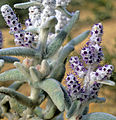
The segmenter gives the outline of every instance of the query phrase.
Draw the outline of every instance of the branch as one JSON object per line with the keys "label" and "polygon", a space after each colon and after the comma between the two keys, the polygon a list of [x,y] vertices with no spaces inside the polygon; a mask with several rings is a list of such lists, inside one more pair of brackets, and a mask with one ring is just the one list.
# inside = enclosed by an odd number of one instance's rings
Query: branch
{"label": "branch", "polygon": [[47,55],[44,57],[47,58],[54,55],[60,47],[64,41],[64,40],[71,30],[73,26],[79,17],[79,11],[76,11],[75,13],[68,24],[64,27],[61,31],[54,39],[48,46],[47,49]]}

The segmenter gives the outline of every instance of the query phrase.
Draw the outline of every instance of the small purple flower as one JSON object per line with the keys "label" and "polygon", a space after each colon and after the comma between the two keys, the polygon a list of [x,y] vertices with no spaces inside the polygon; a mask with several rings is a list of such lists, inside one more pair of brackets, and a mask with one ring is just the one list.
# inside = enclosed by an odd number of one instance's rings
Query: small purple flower
{"label": "small purple flower", "polygon": [[25,22],[25,26],[27,27],[32,26],[32,24],[31,19],[27,19]]}

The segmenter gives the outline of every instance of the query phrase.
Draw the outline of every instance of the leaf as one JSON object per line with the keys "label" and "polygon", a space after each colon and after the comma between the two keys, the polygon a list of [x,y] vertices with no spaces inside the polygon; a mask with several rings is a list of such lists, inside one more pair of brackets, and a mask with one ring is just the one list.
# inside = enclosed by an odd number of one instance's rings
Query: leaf
{"label": "leaf", "polygon": [[31,77],[33,80],[33,82],[37,82],[41,81],[42,75],[35,67],[32,66],[29,68]]}
{"label": "leaf", "polygon": [[110,114],[101,112],[98,112],[89,114],[83,116],[83,120],[116,120],[116,117]]}
{"label": "leaf", "polygon": [[79,112],[77,111],[80,106],[81,102],[80,104],[80,101],[74,100],[76,101],[73,101],[69,110],[66,115],[67,118],[71,118],[75,113],[75,112]]}
{"label": "leaf", "polygon": [[66,37],[71,30],[76,21],[79,17],[79,11],[76,11],[75,13],[68,24],[62,29],[64,30],[61,30],[61,31],[54,39],[48,46],[47,49],[47,55],[44,57],[47,58],[54,55],[60,47],[64,41]]}
{"label": "leaf", "polygon": [[15,82],[11,84],[8,88],[10,88],[14,90],[16,90],[20,88],[25,82],[21,81],[15,81]]}
{"label": "leaf", "polygon": [[9,70],[4,72],[0,74],[0,80],[1,82],[8,81],[12,81],[10,80],[17,81],[27,81],[27,79],[20,71],[16,69],[11,69],[13,70]]}
{"label": "leaf", "polygon": [[26,9],[32,6],[40,6],[41,5],[40,1],[29,1],[31,2],[19,3],[14,5],[15,8],[24,9]]}
{"label": "leaf", "polygon": [[12,55],[13,56],[23,56],[34,57],[35,55],[35,50],[31,48],[21,47],[11,47],[13,48],[8,48],[0,49],[0,56],[7,56],[5,55],[10,56]]}
{"label": "leaf", "polygon": [[57,107],[60,111],[64,111],[65,106],[64,103],[64,95],[61,88],[60,87],[59,83],[54,79],[50,78],[52,79],[47,79],[38,84],[41,89],[48,93],[48,94],[52,100],[53,102]]}
{"label": "leaf", "polygon": [[31,99],[26,96],[25,96],[22,94],[10,88],[0,87],[0,93],[2,93],[6,95],[8,95],[13,98],[15,99],[20,103],[24,105],[29,107],[33,107],[34,105],[34,104]]}
{"label": "leaf", "polygon": [[73,39],[67,44],[69,44],[74,46],[78,44],[87,38],[90,32],[89,30],[88,30],[84,32],[79,35]]}
{"label": "leaf", "polygon": [[43,115],[43,118],[46,120],[46,119],[50,119],[53,118],[54,115],[57,109],[57,108],[49,97],[47,98],[47,102],[45,110],[42,111]]}
{"label": "leaf", "polygon": [[102,81],[96,81],[99,83],[108,85],[113,86],[115,86],[115,82],[114,82],[110,80],[104,80]]}
{"label": "leaf", "polygon": [[10,63],[14,63],[15,61],[19,62],[20,60],[18,58],[6,56],[0,56],[0,59],[2,59],[6,62]]}
{"label": "leaf", "polygon": [[48,77],[49,78],[53,78],[59,80],[57,81],[62,81],[63,78],[65,73],[65,65],[62,63],[58,64],[56,64]]}

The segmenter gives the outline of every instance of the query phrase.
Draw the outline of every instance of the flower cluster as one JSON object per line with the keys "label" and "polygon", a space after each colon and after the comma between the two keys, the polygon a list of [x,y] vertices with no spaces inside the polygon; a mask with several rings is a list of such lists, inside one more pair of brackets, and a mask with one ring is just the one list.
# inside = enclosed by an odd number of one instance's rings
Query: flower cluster
{"label": "flower cluster", "polygon": [[[102,39],[103,31],[103,27],[101,23],[97,23],[99,24],[96,24],[92,27],[90,40],[86,43],[86,45],[81,51],[81,55],[82,59],[80,59],[76,56],[72,56],[69,61],[70,65],[74,72],[68,75],[67,76],[66,78],[67,90],[73,101],[74,100],[76,99],[82,101],[80,102],[85,102],[90,99],[94,98],[98,96],[99,89],[100,89],[102,84],[107,84],[108,80],[110,77],[114,68],[112,65],[105,65],[100,67],[100,61],[103,60],[103,54],[102,49],[100,45]],[[83,83],[81,84],[79,84],[80,78],[83,79]],[[77,79],[75,75],[79,76],[78,77],[78,79]]]}
{"label": "flower cluster", "polygon": [[101,38],[103,34],[103,27],[101,23],[97,23],[99,24],[95,24],[92,28],[91,32],[91,36],[89,42],[87,42],[87,46],[82,49],[81,51],[81,55],[83,59],[83,62],[84,60],[86,64],[94,64],[99,63],[102,59],[103,61],[103,54],[102,49],[100,45],[102,38]]}
{"label": "flower cluster", "polygon": [[42,12],[41,7],[35,6],[31,6],[33,7],[29,7],[29,19],[31,23],[34,23],[32,24],[35,28],[36,27],[40,26],[41,20],[40,21],[41,14],[41,10]]}
{"label": "flower cluster", "polygon": [[57,10],[56,11],[56,17],[58,21],[57,25],[55,26],[56,32],[57,32],[61,31],[64,26],[70,21],[70,18],[69,18],[63,13]]}
{"label": "flower cluster", "polygon": [[15,14],[11,7],[9,5],[5,5],[1,7],[2,16],[3,16],[8,26],[10,27],[11,33],[13,33],[13,34],[21,31],[22,29],[21,23],[18,22],[18,19]]}
{"label": "flower cluster", "polygon": [[96,71],[97,72],[91,72],[90,75],[90,80],[102,80],[100,81],[109,79],[114,68],[112,65],[104,65],[103,67],[99,67]]}
{"label": "flower cluster", "polygon": [[88,68],[85,68],[82,62],[80,62],[78,57],[76,56],[72,57],[71,57],[69,61],[71,65],[72,68],[76,74],[77,75],[81,78],[82,78],[86,75],[87,69]]}
{"label": "flower cluster", "polygon": [[[14,34],[15,39],[14,40],[15,44],[19,46],[30,47],[32,47],[34,41],[34,37],[31,33],[27,32],[23,32],[25,31],[22,29],[21,23],[18,22],[18,19],[15,14],[11,7],[9,5],[5,5],[1,7],[1,11],[4,18],[7,24],[10,28],[10,33]],[[31,19],[27,20],[26,21],[25,23],[26,27],[32,26],[32,22],[29,20]]]}

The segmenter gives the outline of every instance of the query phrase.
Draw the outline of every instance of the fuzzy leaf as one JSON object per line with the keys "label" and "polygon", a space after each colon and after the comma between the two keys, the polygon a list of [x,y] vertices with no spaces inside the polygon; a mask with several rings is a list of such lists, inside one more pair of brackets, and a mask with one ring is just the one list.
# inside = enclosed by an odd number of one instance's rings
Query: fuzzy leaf
{"label": "fuzzy leaf", "polygon": [[30,1],[32,2],[19,3],[14,5],[15,8],[25,9],[30,7],[33,6],[40,6],[41,5],[40,1]]}
{"label": "fuzzy leaf", "polygon": [[65,105],[65,110],[68,111],[70,109],[71,105],[71,100],[66,90],[62,84],[61,85],[62,90],[64,93]]}
{"label": "fuzzy leaf", "polygon": [[82,120],[116,120],[116,117],[110,114],[101,112],[95,112],[97,113],[93,113],[85,115],[84,115]]}
{"label": "fuzzy leaf", "polygon": [[17,81],[27,81],[27,79],[20,71],[16,69],[11,69],[13,70],[9,70],[4,72],[0,74],[0,80],[1,82],[8,81],[12,81],[10,80]]}
{"label": "fuzzy leaf", "polygon": [[62,81],[63,76],[64,78],[65,69],[65,65],[62,63],[58,64],[56,64],[56,67],[55,65],[49,76],[47,77],[49,78],[53,78],[59,80],[57,81]]}
{"label": "fuzzy leaf", "polygon": [[13,48],[8,48],[0,49],[0,56],[7,56],[5,55],[12,56],[10,55],[17,56],[23,56],[34,57],[35,55],[35,50],[30,48],[22,47],[11,47]]}
{"label": "fuzzy leaf", "polygon": [[74,101],[73,101],[71,106],[69,110],[66,115],[67,118],[71,118],[75,113],[76,111],[77,113],[77,111],[80,106],[80,101],[76,101],[78,100]]}
{"label": "fuzzy leaf", "polygon": [[15,61],[19,62],[20,60],[18,58],[6,56],[0,56],[0,59],[2,59],[6,62],[10,63],[14,63]]}
{"label": "fuzzy leaf", "polygon": [[15,81],[15,82],[11,84],[8,88],[10,88],[14,90],[16,90],[20,88],[20,86],[21,86],[26,82],[20,81]]}
{"label": "fuzzy leaf", "polygon": [[45,119],[51,119],[54,115],[57,109],[57,108],[49,97],[48,97],[46,106],[45,110],[42,111],[44,118]]}
{"label": "fuzzy leaf", "polygon": [[84,32],[79,35],[73,39],[67,44],[72,45],[74,46],[78,44],[84,40],[86,39],[84,38],[87,38],[90,32],[89,30],[88,30]]}
{"label": "fuzzy leaf", "polygon": [[36,81],[38,82],[41,81],[42,75],[35,67],[30,67],[29,71],[30,69],[30,74],[33,80],[33,82]]}
{"label": "fuzzy leaf", "polygon": [[64,41],[67,35],[68,35],[76,21],[79,17],[79,11],[76,11],[74,15],[71,19],[69,23],[69,24],[66,25],[63,29],[55,38],[48,46],[47,49],[47,53],[46,58],[47,58],[55,54],[60,47]]}
{"label": "fuzzy leaf", "polygon": [[44,90],[44,91],[48,93],[48,94],[52,100],[53,102],[57,107],[60,111],[64,111],[64,106],[65,108],[64,103],[64,95],[61,88],[60,87],[59,83],[55,80],[53,79],[47,79],[38,84],[40,88]]}
{"label": "fuzzy leaf", "polygon": [[24,95],[12,89],[3,87],[0,87],[0,93],[2,93],[6,95],[10,95],[9,96],[15,99],[20,103],[26,106],[31,107],[34,105],[31,99]]}
{"label": "fuzzy leaf", "polygon": [[27,76],[25,77],[29,79],[27,80],[31,80],[31,77],[29,73],[29,70],[23,66],[20,62],[16,62],[15,61],[14,66],[16,66],[17,69],[25,76]]}
{"label": "fuzzy leaf", "polygon": [[110,80],[104,80],[102,81],[98,81],[98,83],[104,84],[112,86],[115,86],[115,82],[114,82]]}

